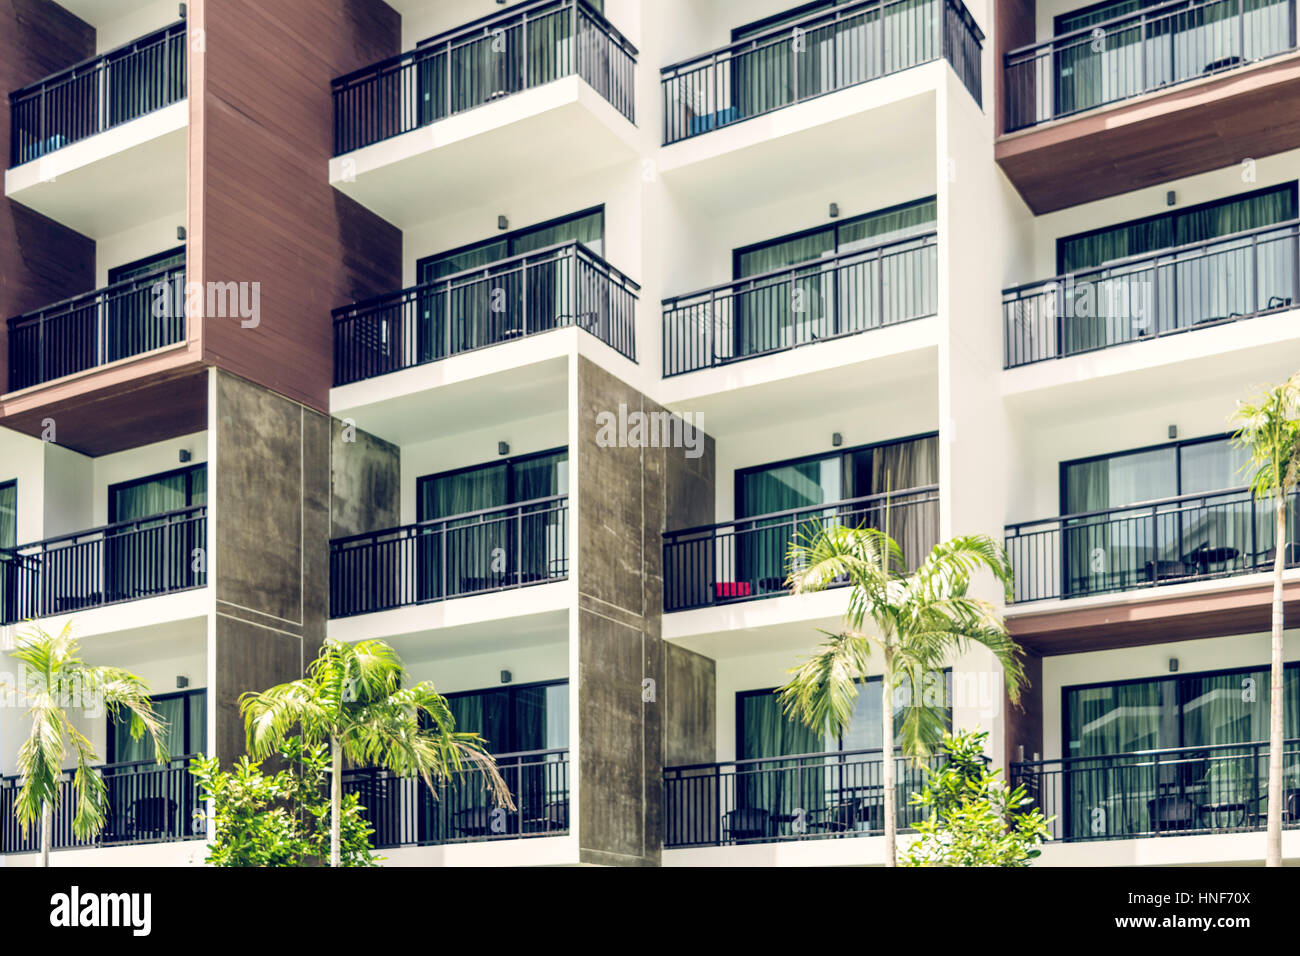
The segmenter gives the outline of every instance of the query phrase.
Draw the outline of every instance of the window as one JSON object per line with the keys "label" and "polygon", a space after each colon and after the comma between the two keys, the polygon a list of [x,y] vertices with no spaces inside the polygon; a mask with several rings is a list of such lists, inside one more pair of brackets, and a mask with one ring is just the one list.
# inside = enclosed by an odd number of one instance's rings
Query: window
{"label": "window", "polygon": [[0,483],[0,548],[12,548],[16,546],[17,498],[17,484],[16,479]]}
{"label": "window", "polygon": [[172,511],[201,506],[206,503],[206,464],[200,464],[109,486],[108,512],[110,523],[135,521]]}
{"label": "window", "polygon": [[[1055,115],[1076,112],[1280,53],[1294,46],[1295,29],[1290,5],[1284,0],[1247,0],[1244,4],[1231,0],[1203,3],[1150,13],[1144,24],[1138,17],[1105,27],[1105,42],[1097,45],[1088,31],[1061,42],[1055,54]],[[1089,6],[1054,18],[1054,32],[1058,37],[1163,4],[1163,0],[1115,0]]]}
{"label": "window", "polygon": [[564,242],[580,241],[598,256],[603,256],[604,222],[603,206],[540,224],[516,230],[494,238],[421,259],[416,265],[420,283],[427,283],[464,271],[489,265],[495,262]]}
{"label": "window", "polygon": [[[203,688],[176,693],[152,696],[153,706],[167,725],[163,738],[170,756],[179,757],[197,754],[208,749],[206,735],[206,692]],[[119,713],[112,721],[108,731],[107,756],[108,763],[123,763],[139,761],[153,761],[155,757],[152,740],[147,733],[136,739],[131,737],[129,716]]]}
{"label": "window", "polygon": [[1057,243],[1058,273],[1062,275],[1088,270],[1112,261],[1237,233],[1295,219],[1297,215],[1297,184],[1293,182],[1243,195],[1214,201],[1059,239]]}
{"label": "window", "polygon": [[445,695],[458,731],[475,732],[483,735],[488,750],[495,755],[537,751],[566,749],[569,744],[569,686],[567,681],[514,685]]}
{"label": "window", "polygon": [[554,498],[568,493],[568,449],[559,449],[419,478],[417,486],[418,521],[430,523],[420,529],[418,540],[420,600],[428,600],[562,578],[567,574],[567,521]]}
{"label": "window", "polygon": [[[812,533],[815,522],[826,523],[841,520],[848,524],[884,528],[888,518],[889,534],[902,546],[908,566],[913,568],[937,541],[937,514],[921,502],[925,496],[905,493],[910,489],[938,484],[938,438],[930,435],[738,470],[735,478],[736,538],[736,567],[740,581],[748,582],[750,595],[784,591],[786,554],[795,535]],[[833,506],[809,513],[798,526],[788,516],[764,520],[762,516],[825,504]],[[887,510],[883,500],[835,508],[840,502],[879,495],[890,494]]]}
{"label": "window", "polygon": [[1215,492],[1240,487],[1244,484],[1242,468],[1248,462],[1245,451],[1233,445],[1227,435],[1175,442],[1164,445],[1065,462],[1061,464],[1062,506],[1065,514],[1077,514],[1183,495]]}

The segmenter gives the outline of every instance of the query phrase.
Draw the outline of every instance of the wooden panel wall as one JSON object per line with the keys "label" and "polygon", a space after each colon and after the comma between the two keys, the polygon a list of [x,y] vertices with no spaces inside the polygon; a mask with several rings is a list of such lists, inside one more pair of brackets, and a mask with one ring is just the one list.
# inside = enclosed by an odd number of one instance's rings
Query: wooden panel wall
{"label": "wooden panel wall", "polygon": [[1006,109],[1004,99],[1005,70],[1004,65],[1004,53],[1032,44],[1036,40],[1035,31],[1036,5],[1035,0],[995,0],[994,49],[993,63],[995,99],[995,129],[998,134],[1005,132]]}
{"label": "wooden panel wall", "polygon": [[204,52],[191,54],[191,134],[190,187],[191,261],[199,282],[260,282],[260,325],[244,329],[239,319],[205,316],[202,326],[203,359],[318,410],[327,411],[333,359],[330,310],[354,299],[401,288],[401,232],[332,188],[328,182],[328,161],[332,152],[331,78],[400,52],[400,17],[380,0],[225,0],[201,0],[191,6],[191,33],[202,38]]}
{"label": "wooden panel wall", "polygon": [[[8,388],[7,319],[95,287],[95,246],[94,241],[0,195],[0,394]],[[8,168],[11,128],[8,94],[95,54],[96,30],[50,0],[0,0],[0,164]]]}

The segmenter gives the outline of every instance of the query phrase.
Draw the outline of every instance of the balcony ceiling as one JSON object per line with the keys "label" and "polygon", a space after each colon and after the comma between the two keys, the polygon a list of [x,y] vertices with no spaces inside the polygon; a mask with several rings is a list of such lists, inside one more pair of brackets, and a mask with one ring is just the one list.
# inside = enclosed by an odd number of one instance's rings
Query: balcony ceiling
{"label": "balcony ceiling", "polygon": [[90,25],[99,28],[106,24],[144,9],[152,5],[153,0],[59,0],[59,5]]}
{"label": "balcony ceiling", "polygon": [[996,160],[1035,214],[1042,214],[1236,164],[1247,158],[1271,155],[1300,147],[1300,53],[1223,75],[1105,107],[1079,117],[1059,121],[1000,138],[995,147]]}

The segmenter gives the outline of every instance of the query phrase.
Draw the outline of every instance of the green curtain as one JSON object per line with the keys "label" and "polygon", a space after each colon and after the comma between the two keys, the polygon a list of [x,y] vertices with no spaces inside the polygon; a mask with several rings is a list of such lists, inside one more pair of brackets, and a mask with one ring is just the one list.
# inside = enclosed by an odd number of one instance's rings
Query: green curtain
{"label": "green curtain", "polygon": [[[198,753],[207,749],[206,732],[206,691],[200,690],[192,692],[154,697],[154,707],[166,723],[166,730],[163,739],[170,756],[179,757]],[[113,721],[109,731],[113,738],[113,763],[123,763],[155,759],[152,740],[147,734],[136,740],[131,737],[129,719],[120,716]]]}
{"label": "green curtain", "polygon": [[[151,283],[135,291],[118,295],[103,305],[105,333],[104,360],[110,362],[165,346],[181,340],[184,336],[184,309],[173,309],[161,316],[155,316],[154,312],[158,298]],[[108,276],[110,286],[147,276],[170,273],[185,269],[186,250],[182,247],[164,254],[151,257],[111,269]],[[178,293],[177,282],[183,284],[183,278],[175,278],[172,283],[167,301],[170,306],[176,304]]]}
{"label": "green curtain", "polygon": [[[823,458],[743,472],[739,478],[737,520],[843,500],[841,455],[831,455]],[[812,534],[818,516],[823,523],[834,519],[834,509],[810,517],[796,525],[791,517],[739,522],[735,540],[738,580],[749,583],[752,595],[784,590],[786,555],[792,540],[798,535]]]}
{"label": "green curtain", "polygon": [[878,446],[870,450],[872,484],[869,491],[854,487],[852,497],[889,494],[888,503],[872,509],[864,518],[869,526],[884,529],[887,525],[890,536],[900,544],[908,568],[915,569],[938,541],[937,510],[919,503],[926,495],[908,493],[909,489],[939,484],[938,461],[939,451],[937,435],[924,438]]}
{"label": "green curtain", "polygon": [[[485,522],[476,516],[448,522],[421,529],[419,536],[420,568],[419,599],[427,600],[475,592],[505,584],[510,558],[507,521],[499,520]],[[508,502],[508,466],[502,463],[430,478],[421,482],[418,520],[422,523],[505,506]],[[506,557],[504,564],[499,558],[503,553]],[[446,568],[442,566],[444,553]]]}
{"label": "green curtain", "polygon": [[193,550],[202,546],[199,529],[193,521],[148,521],[149,517],[206,504],[206,467],[202,465],[186,470],[113,488],[108,512],[114,523],[135,522],[133,526],[110,533],[105,542],[105,601],[125,600],[199,584],[202,580],[193,570]]}
{"label": "green curtain", "polygon": [[[787,822],[776,818],[793,816],[800,809],[813,816],[825,806],[821,769],[807,764],[801,770],[795,761],[769,761],[755,765],[740,764],[736,769],[735,796],[737,809],[753,809],[768,814],[769,836],[776,836]],[[775,694],[770,692],[744,694],[739,697],[740,734],[738,760],[822,753],[827,749],[824,736],[785,715]]]}
{"label": "green curtain", "polygon": [[[18,618],[17,606],[18,566],[16,557],[0,553],[0,621],[13,622]],[[0,483],[0,549],[10,549],[16,547],[17,501],[17,481]]]}

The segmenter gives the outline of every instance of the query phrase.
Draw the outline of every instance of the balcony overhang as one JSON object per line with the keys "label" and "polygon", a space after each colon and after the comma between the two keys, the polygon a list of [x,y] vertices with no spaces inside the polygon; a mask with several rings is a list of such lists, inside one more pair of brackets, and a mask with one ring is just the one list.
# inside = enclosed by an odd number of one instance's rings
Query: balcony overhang
{"label": "balcony overhang", "polygon": [[1236,165],[1249,158],[1275,154],[1300,147],[1300,52],[1210,77],[1000,137],[995,146],[995,159],[1034,213],[1039,215],[1216,169]]}
{"label": "balcony overhang", "polygon": [[[1210,585],[1202,583],[1173,586],[1158,593],[1147,591],[1093,600],[1085,599],[1006,609],[1008,631],[1017,642],[1037,655],[1051,656],[1225,636],[1269,630],[1271,623],[1272,575],[1256,574]],[[1288,571],[1284,586],[1285,613],[1292,621],[1300,611],[1300,571]]]}
{"label": "balcony overhang", "polygon": [[114,128],[69,145],[5,172],[5,196],[95,240],[175,213],[181,216],[176,225],[184,225],[187,191],[187,154],[188,100],[183,100]]}
{"label": "balcony overhang", "polygon": [[204,430],[207,426],[207,395],[206,372],[197,357],[197,343],[173,346],[0,397],[0,425],[37,438],[47,437],[47,420],[53,419],[56,443],[85,455],[95,457]]}
{"label": "balcony overhang", "polygon": [[578,76],[569,76],[330,159],[329,178],[333,186],[401,229],[476,205],[482,196],[518,194],[563,179],[578,179],[637,155],[639,133],[611,104]]}

